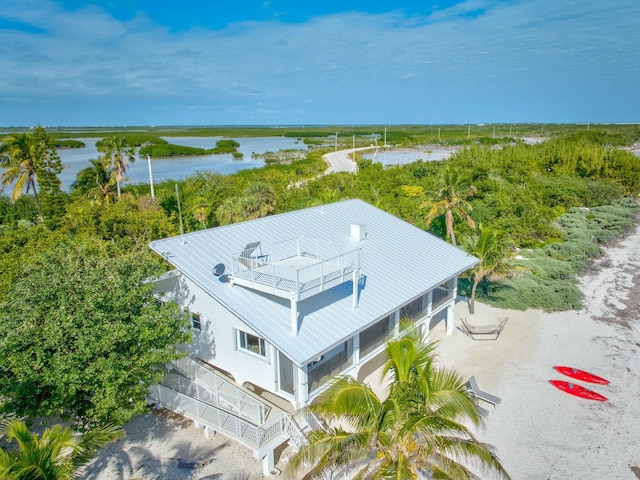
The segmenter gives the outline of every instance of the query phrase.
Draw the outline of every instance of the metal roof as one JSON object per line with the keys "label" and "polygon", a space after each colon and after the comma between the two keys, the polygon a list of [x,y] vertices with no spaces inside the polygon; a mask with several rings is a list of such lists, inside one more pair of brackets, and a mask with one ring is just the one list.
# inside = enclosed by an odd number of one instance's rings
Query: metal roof
{"label": "metal roof", "polygon": [[[475,257],[416,227],[363,201],[357,199],[343,201],[191,233],[152,242],[150,247],[227,308],[298,365],[304,365],[323,352],[339,344],[400,307],[454,276],[472,268],[478,261]],[[213,267],[222,262],[229,267],[233,255],[252,242],[279,242],[298,236],[362,247],[362,276],[357,309],[352,308],[352,281],[346,282],[298,303],[299,329],[297,334],[291,331],[290,301],[237,285],[221,282],[213,273]],[[366,235],[360,242],[351,238],[351,225],[362,225]]]}

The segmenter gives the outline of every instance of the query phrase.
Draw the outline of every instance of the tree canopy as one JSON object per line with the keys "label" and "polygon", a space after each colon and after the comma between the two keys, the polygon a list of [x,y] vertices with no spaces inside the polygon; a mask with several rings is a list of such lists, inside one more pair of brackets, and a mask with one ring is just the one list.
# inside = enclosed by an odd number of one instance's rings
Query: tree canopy
{"label": "tree canopy", "polygon": [[175,345],[189,341],[188,320],[175,303],[161,303],[153,294],[153,285],[146,280],[160,271],[153,256],[137,251],[120,251],[115,245],[92,238],[69,239],[58,235],[44,234],[38,239],[31,230],[22,248],[4,246],[9,250],[2,258],[3,290],[0,301],[0,389],[3,410],[20,415],[56,415],[77,419],[84,423],[107,423],[122,424],[146,409],[145,396],[147,387],[160,381],[162,374],[157,368],[179,356]]}

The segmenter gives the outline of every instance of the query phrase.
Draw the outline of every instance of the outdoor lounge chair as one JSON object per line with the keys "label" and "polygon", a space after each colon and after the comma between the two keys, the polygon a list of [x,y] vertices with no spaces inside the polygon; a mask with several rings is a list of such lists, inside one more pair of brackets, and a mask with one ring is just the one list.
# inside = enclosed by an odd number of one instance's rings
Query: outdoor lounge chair
{"label": "outdoor lounge chair", "polygon": [[[474,376],[471,376],[467,382],[467,387],[472,395],[475,399],[483,401],[490,404],[495,407],[501,402],[500,398],[482,390],[479,387]],[[481,411],[485,409],[481,409]]]}
{"label": "outdoor lounge chair", "polygon": [[460,317],[462,325],[458,327],[458,329],[474,340],[496,340],[502,331],[508,320],[508,316],[501,320],[496,324],[492,324],[477,326],[471,325],[466,318]]}

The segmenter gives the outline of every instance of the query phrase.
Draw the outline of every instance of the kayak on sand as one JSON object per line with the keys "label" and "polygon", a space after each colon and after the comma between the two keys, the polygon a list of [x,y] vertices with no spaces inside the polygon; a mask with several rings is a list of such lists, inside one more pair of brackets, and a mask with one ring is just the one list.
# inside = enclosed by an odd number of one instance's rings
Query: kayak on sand
{"label": "kayak on sand", "polygon": [[560,373],[575,379],[591,383],[601,384],[604,385],[609,384],[609,381],[601,377],[595,375],[586,371],[577,369],[571,367],[563,366],[554,366],[553,368]]}
{"label": "kayak on sand", "polygon": [[571,383],[566,381],[558,380],[551,380],[548,382],[557,388],[565,392],[576,396],[582,398],[591,400],[602,401],[607,401],[608,399],[602,395],[594,391],[588,389],[579,385]]}

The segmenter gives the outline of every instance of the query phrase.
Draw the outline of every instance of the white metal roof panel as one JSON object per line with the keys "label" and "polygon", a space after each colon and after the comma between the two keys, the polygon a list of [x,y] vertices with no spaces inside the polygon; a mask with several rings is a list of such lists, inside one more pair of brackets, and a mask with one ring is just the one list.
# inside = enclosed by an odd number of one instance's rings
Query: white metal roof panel
{"label": "white metal roof panel", "polygon": [[[344,341],[384,316],[436,286],[474,266],[478,261],[475,257],[418,228],[360,200],[354,199],[196,232],[152,242],[150,246],[185,275],[228,308],[263,337],[299,365],[303,365],[326,350]],[[294,237],[305,237],[362,247],[362,282],[357,309],[352,309],[352,282],[347,282],[298,303],[299,329],[297,334],[291,331],[290,304],[288,300],[219,281],[213,274],[213,267],[219,263],[230,264],[232,256],[252,242],[276,243]],[[364,225],[366,237],[360,241],[350,239],[352,224]]]}

